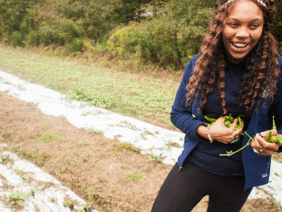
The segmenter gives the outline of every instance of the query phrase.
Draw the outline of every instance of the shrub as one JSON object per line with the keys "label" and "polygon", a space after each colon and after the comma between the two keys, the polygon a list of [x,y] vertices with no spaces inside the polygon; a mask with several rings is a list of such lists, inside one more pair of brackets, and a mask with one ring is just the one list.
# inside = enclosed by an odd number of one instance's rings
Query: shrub
{"label": "shrub", "polygon": [[79,38],[75,38],[73,41],[67,44],[67,48],[69,48],[71,52],[82,52],[83,50],[84,45],[83,41]]}
{"label": "shrub", "polygon": [[22,33],[19,31],[16,31],[12,32],[12,40],[14,45],[17,46],[22,46],[23,44],[23,40]]}
{"label": "shrub", "polygon": [[280,45],[279,51],[280,49],[280,54],[282,54],[282,29],[281,31],[282,27],[282,0],[277,0],[275,1],[276,7],[276,12],[274,16],[274,24],[273,29],[272,31],[275,37],[277,38]]}
{"label": "shrub", "polygon": [[159,15],[150,21],[144,21],[139,24],[135,23],[123,28],[115,30],[115,31],[109,39],[107,43],[107,49],[111,50],[116,53],[127,58],[127,55],[135,54],[141,61],[148,62],[152,62],[160,66],[171,69],[181,69],[185,66],[189,59],[189,55],[192,55],[198,53],[202,40],[205,35],[205,29],[214,11],[206,5],[197,5],[194,0],[186,1],[174,0],[169,2],[165,8],[159,12]]}

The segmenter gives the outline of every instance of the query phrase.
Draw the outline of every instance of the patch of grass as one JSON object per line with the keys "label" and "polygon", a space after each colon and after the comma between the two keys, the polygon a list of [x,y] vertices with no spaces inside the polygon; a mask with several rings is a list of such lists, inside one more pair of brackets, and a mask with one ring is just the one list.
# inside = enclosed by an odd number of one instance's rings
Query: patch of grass
{"label": "patch of grass", "polygon": [[143,179],[143,175],[142,174],[140,175],[136,174],[132,172],[128,174],[125,174],[123,175],[125,178],[134,180],[136,184],[140,179]]}
{"label": "patch of grass", "polygon": [[63,206],[72,209],[70,210],[74,209],[74,206],[78,204],[77,200],[74,200],[68,197],[64,199],[66,200],[63,202]]}
{"label": "patch of grass", "polygon": [[16,174],[20,176],[20,177],[23,181],[24,182],[29,181],[30,178],[29,175],[20,170],[17,169],[15,172]]}
{"label": "patch of grass", "polygon": [[35,150],[27,151],[22,149],[22,147],[14,147],[12,151],[19,155],[21,155],[29,159],[33,160],[36,164],[41,163],[43,163],[51,157],[51,155],[49,153],[45,152],[39,153]]}
{"label": "patch of grass", "polygon": [[171,147],[183,148],[184,147],[179,144],[178,143],[169,141],[170,142],[165,145],[167,145],[169,150],[171,149]]}
{"label": "patch of grass", "polygon": [[25,201],[28,197],[28,194],[21,192],[14,192],[5,198],[8,200],[6,201],[10,202],[11,205],[17,205],[21,207],[22,207]]}
{"label": "patch of grass", "polygon": [[95,201],[99,204],[103,205],[104,204],[112,206],[110,207],[115,207],[115,205],[111,203],[112,198],[109,196],[103,196],[96,193],[93,188],[88,188],[87,191],[88,196],[88,200],[91,202]]}
{"label": "patch of grass", "polygon": [[9,160],[9,155],[5,154],[6,155],[1,155],[0,158],[0,163],[4,165],[6,165]]}
{"label": "patch of grass", "polygon": [[120,144],[119,143],[118,148],[121,148],[129,150],[137,153],[140,154],[141,150],[138,148],[136,148],[133,144],[126,142],[124,142]]}
{"label": "patch of grass", "polygon": [[158,163],[162,163],[162,162],[164,158],[163,159],[162,154],[159,156],[158,156],[154,154],[153,153],[151,149],[151,154],[147,155],[148,159],[147,161],[156,161]]}
{"label": "patch of grass", "polygon": [[68,98],[86,101],[97,106],[107,108],[115,112],[130,116],[134,116],[147,117],[159,123],[166,123],[168,128],[170,122],[169,113],[175,97],[175,94],[179,85],[180,81],[171,76],[157,78],[148,74],[138,73],[125,73],[120,71],[102,68],[97,66],[97,63],[83,63],[79,60],[75,60],[69,61],[65,59],[59,58],[36,55],[29,52],[29,55],[22,53],[20,48],[18,51],[5,48],[0,48],[0,63],[5,69],[10,70],[10,73],[16,75],[22,74],[21,76],[23,79],[48,86],[52,83],[52,88],[63,93],[67,93]]}
{"label": "patch of grass", "polygon": [[84,142],[83,141],[79,141],[76,145],[79,147],[83,146]]}
{"label": "patch of grass", "polygon": [[30,191],[31,196],[34,196],[35,194],[35,189],[31,188]]}
{"label": "patch of grass", "polygon": [[57,141],[61,140],[61,137],[60,136],[53,133],[47,133],[45,134],[40,136],[38,139],[39,142],[46,142],[53,141]]}
{"label": "patch of grass", "polygon": [[92,129],[90,129],[90,132],[93,134],[103,135],[101,134],[104,132],[100,131],[96,131]]}

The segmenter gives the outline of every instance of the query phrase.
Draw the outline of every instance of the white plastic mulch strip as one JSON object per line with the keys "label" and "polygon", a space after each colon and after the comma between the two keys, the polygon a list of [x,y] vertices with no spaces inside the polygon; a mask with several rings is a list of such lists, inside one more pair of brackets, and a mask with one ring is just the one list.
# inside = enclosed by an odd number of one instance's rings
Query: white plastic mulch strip
{"label": "white plastic mulch strip", "polygon": [[[34,211],[49,212],[69,212],[72,210],[68,207],[65,207],[63,203],[66,201],[71,203],[75,203],[74,208],[76,210],[82,210],[83,206],[87,206],[86,202],[69,189],[61,185],[59,181],[58,181],[49,174],[27,161],[19,158],[16,154],[6,151],[0,154],[0,158],[5,158],[6,162],[2,162],[0,165],[0,206],[1,212],[10,212],[15,211],[12,207],[12,205],[20,205],[22,204],[21,211],[28,212]],[[1,144],[2,147],[7,147],[7,144]],[[23,199],[23,203],[17,202],[22,199]],[[16,195],[13,197],[10,195]]]}
{"label": "white plastic mulch strip", "polygon": [[[133,144],[138,148],[142,149],[142,153],[154,154],[154,155],[163,157],[163,163],[170,164],[174,164],[182,151],[182,149],[184,134],[167,130],[157,126],[112,112],[107,110],[92,106],[84,102],[80,102],[67,100],[65,96],[53,90],[44,87],[40,85],[31,84],[5,72],[0,72],[0,91],[5,92],[23,101],[37,104],[37,106],[44,114],[56,116],[63,116],[72,124],[78,128],[90,129],[104,133],[105,137],[112,139],[114,139],[116,135],[121,142],[128,142]],[[175,146],[180,146],[180,148]]]}
{"label": "white plastic mulch strip", "polygon": [[[137,147],[141,149],[143,154],[153,154],[157,157],[162,158],[162,163],[174,165],[183,149],[184,134],[164,129],[160,127],[138,120],[108,111],[88,104],[84,102],[80,102],[67,100],[65,96],[53,90],[44,87],[40,85],[31,84],[5,72],[0,71],[0,91],[5,92],[9,95],[13,96],[23,101],[37,104],[37,106],[44,114],[56,116],[64,116],[70,123],[78,128],[92,129],[92,130],[101,132],[108,138],[113,139],[117,136],[121,142],[128,142],[133,144]],[[254,188],[249,198],[268,198],[271,194],[279,204],[282,204],[282,189],[281,185],[282,175],[282,164],[273,161],[271,170],[270,183],[259,188]]]}

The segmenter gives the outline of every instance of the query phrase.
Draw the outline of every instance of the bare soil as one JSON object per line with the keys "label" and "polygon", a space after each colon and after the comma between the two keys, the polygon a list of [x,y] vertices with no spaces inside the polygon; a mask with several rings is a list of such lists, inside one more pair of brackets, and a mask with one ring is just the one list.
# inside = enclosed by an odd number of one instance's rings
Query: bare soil
{"label": "bare soil", "polygon": [[[155,198],[161,185],[172,166],[152,161],[148,161],[147,155],[141,155],[136,149],[123,147],[118,139],[112,140],[106,138],[100,133],[96,133],[90,130],[79,129],[71,125],[65,118],[50,116],[41,113],[36,105],[20,101],[3,93],[0,93],[0,139],[9,145],[9,150],[16,152],[19,156],[32,162],[47,172],[51,174],[65,186],[71,189],[81,197],[85,199],[88,203],[92,203],[92,207],[102,212],[113,211],[145,212],[150,211]],[[269,211],[273,212],[280,211],[271,201],[263,200],[248,200],[241,212],[264,211]],[[192,212],[199,212],[206,211],[206,207],[209,199],[205,197]]]}

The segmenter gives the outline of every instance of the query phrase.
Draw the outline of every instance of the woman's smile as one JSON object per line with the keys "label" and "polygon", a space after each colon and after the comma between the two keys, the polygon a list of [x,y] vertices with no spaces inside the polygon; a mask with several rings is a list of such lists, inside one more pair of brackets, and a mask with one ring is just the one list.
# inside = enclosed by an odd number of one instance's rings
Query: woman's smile
{"label": "woman's smile", "polygon": [[227,57],[228,61],[234,63],[238,63],[242,62],[245,58],[255,46],[258,42],[262,34],[264,20],[263,13],[258,6],[254,3],[250,1],[241,1],[243,2],[238,2],[235,6],[231,11],[224,24],[224,28],[222,34],[222,38],[225,48],[227,52]]}

